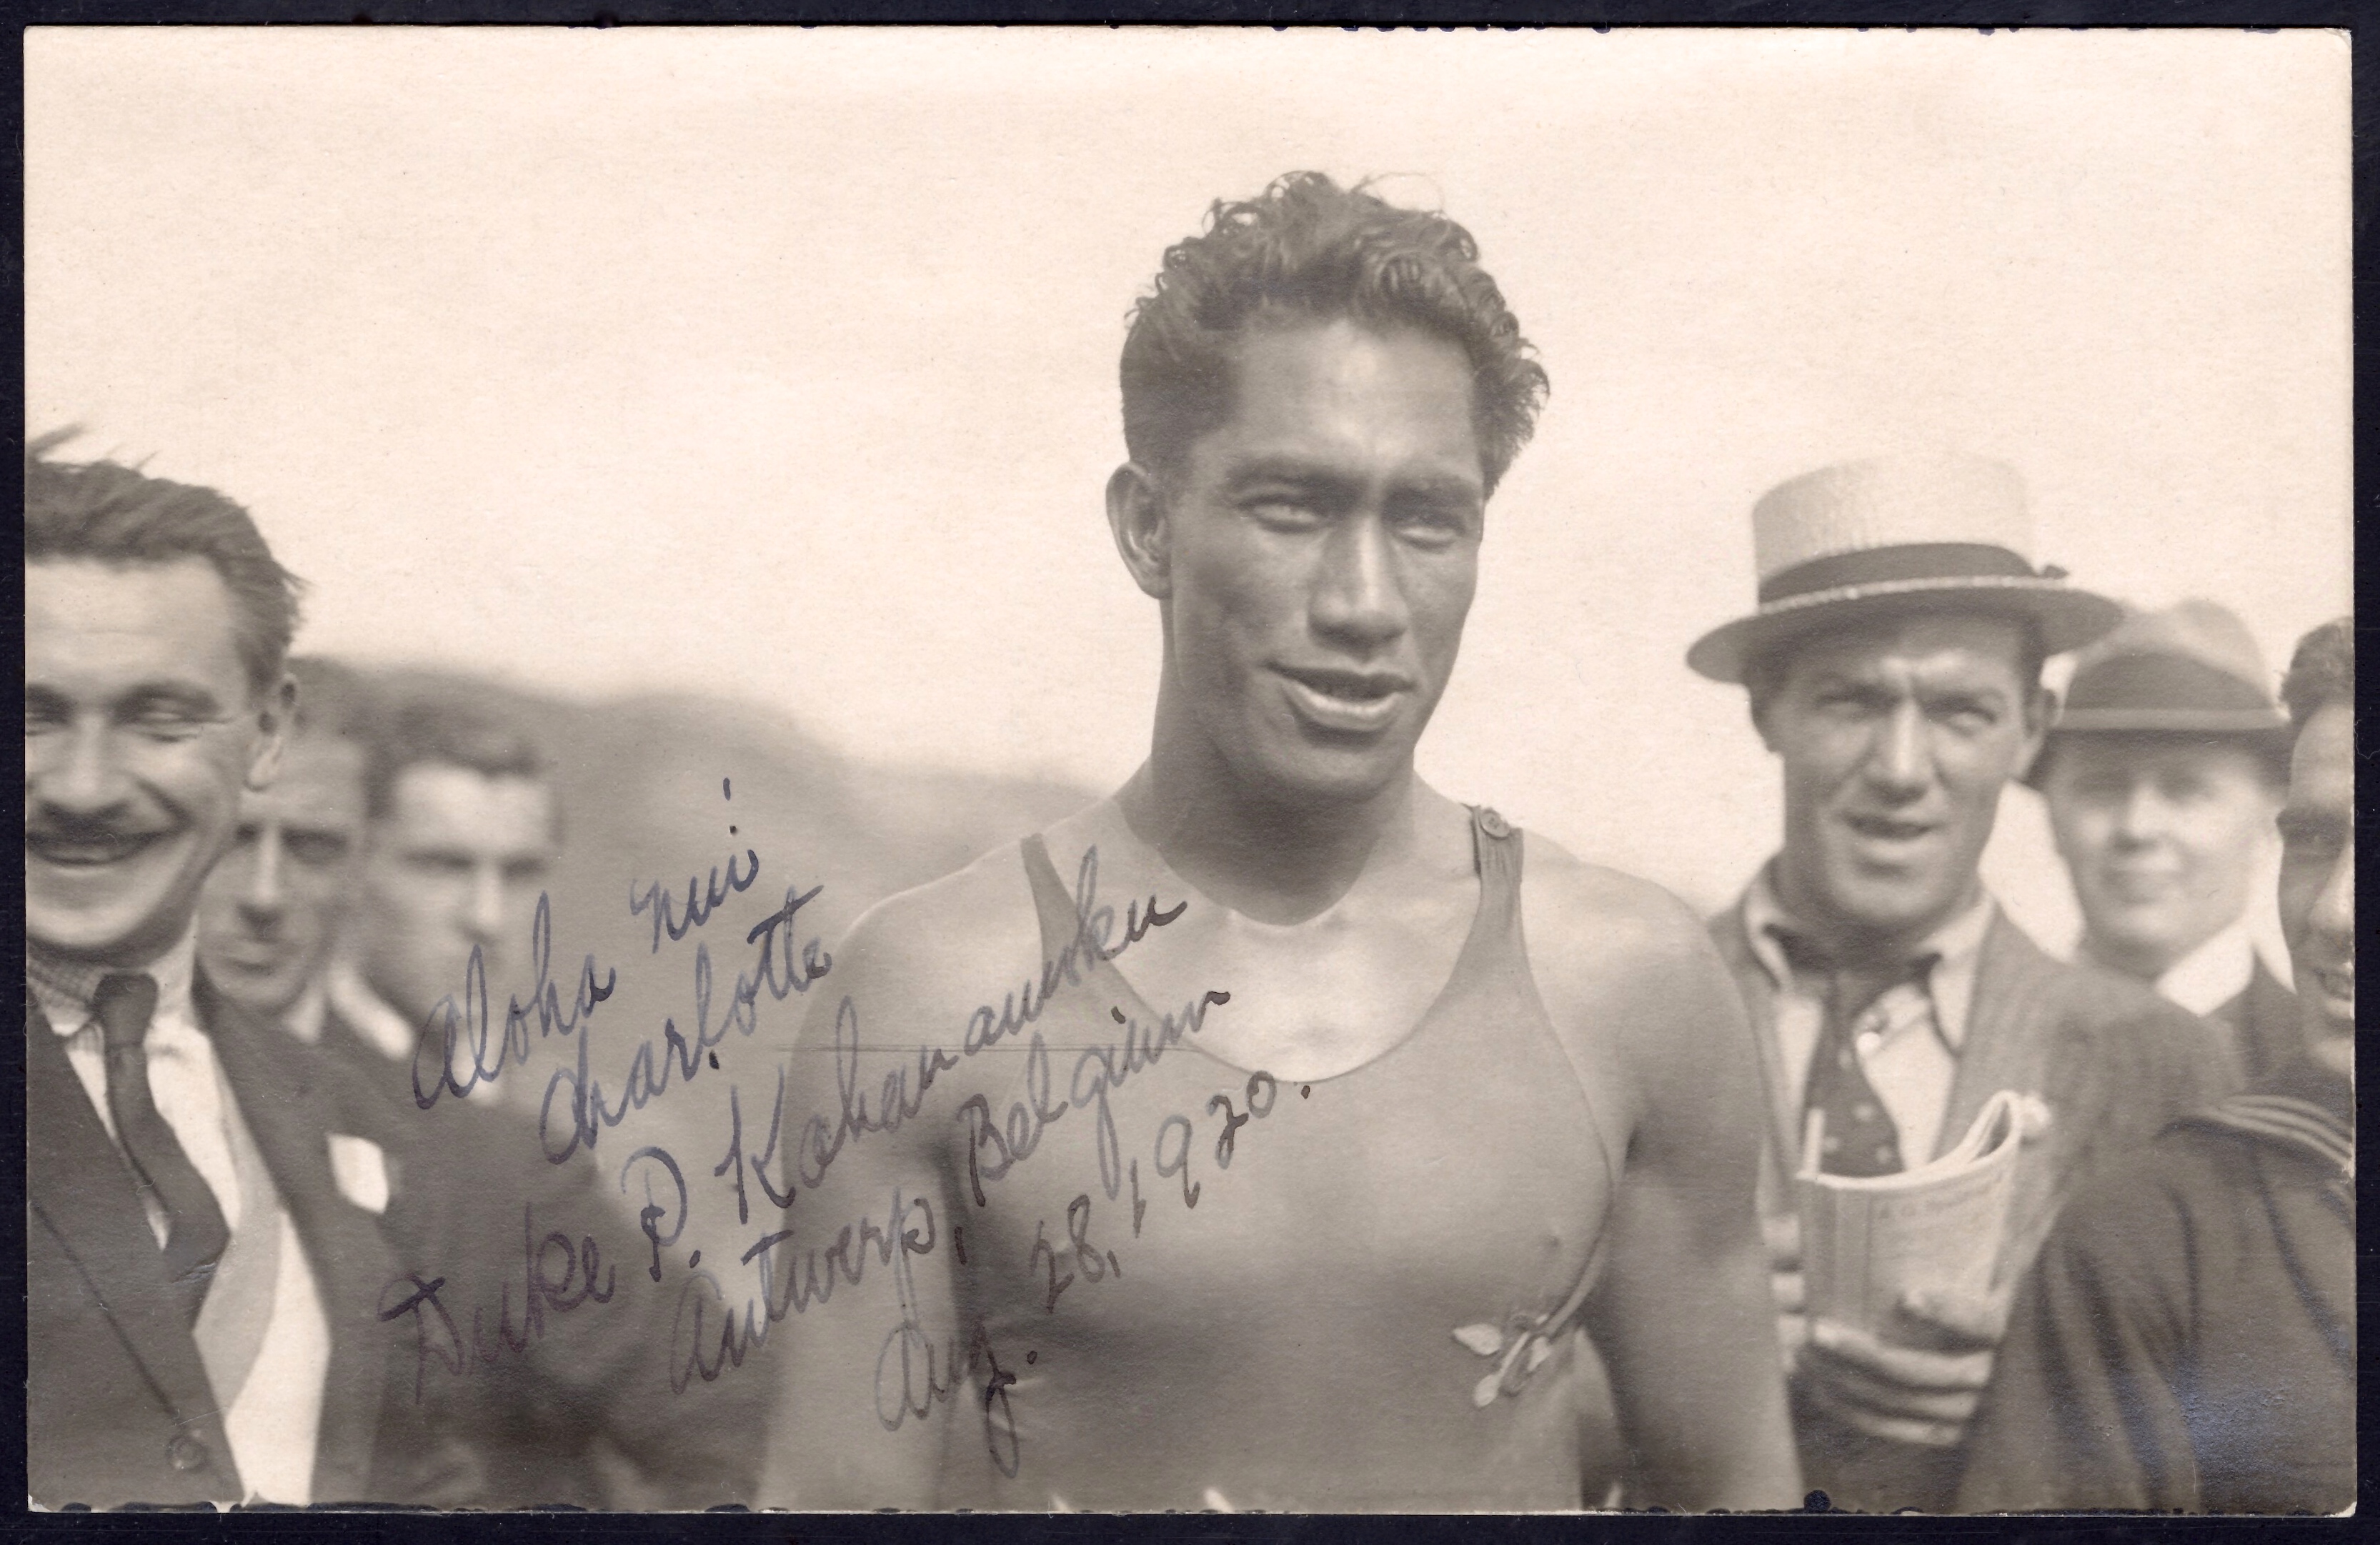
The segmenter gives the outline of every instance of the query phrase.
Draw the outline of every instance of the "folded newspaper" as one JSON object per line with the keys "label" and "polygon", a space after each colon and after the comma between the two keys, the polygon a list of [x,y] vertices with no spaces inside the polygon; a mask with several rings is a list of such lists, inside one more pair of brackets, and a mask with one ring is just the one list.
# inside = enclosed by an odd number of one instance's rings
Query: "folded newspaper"
{"label": "folded newspaper", "polygon": [[2023,1132],[2023,1095],[2005,1090],[1989,1098],[1959,1144],[1922,1166],[1886,1176],[1855,1178],[1816,1172],[1814,1143],[1796,1179],[1807,1312],[1878,1334],[1888,1329],[1897,1303],[1913,1290],[1982,1296],[1993,1286]]}

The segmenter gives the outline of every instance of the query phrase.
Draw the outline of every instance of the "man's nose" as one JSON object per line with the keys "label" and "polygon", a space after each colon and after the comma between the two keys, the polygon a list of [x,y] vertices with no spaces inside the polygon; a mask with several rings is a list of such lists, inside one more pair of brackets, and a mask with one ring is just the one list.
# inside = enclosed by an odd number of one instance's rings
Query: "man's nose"
{"label": "man's nose", "polygon": [[2309,922],[2314,929],[2343,944],[2351,960],[2355,928],[2355,860],[2353,838],[2350,834],[2334,863],[2333,870],[2315,899]]}
{"label": "man's nose", "polygon": [[1897,706],[1881,720],[1865,770],[1871,785],[1899,799],[1913,798],[1925,791],[1932,779],[1932,749],[1926,723],[1920,706],[1909,701]]}
{"label": "man's nose", "polygon": [[1400,637],[1408,622],[1399,563],[1382,520],[1370,513],[1341,521],[1325,538],[1321,570],[1312,599],[1312,618],[1317,632],[1333,640],[1370,650]]}
{"label": "man's nose", "polygon": [[476,943],[493,944],[502,931],[504,917],[504,883],[500,866],[492,863],[474,866],[471,887],[464,915],[466,928]]}
{"label": "man's nose", "polygon": [[284,855],[277,832],[269,829],[258,834],[250,874],[239,898],[242,909],[255,918],[277,917],[286,902],[283,876]]}
{"label": "man's nose", "polygon": [[2136,844],[2146,843],[2164,834],[2168,827],[2168,805],[2152,784],[2143,779],[2132,784],[2118,802],[2113,835],[2120,840]]}
{"label": "man's nose", "polygon": [[29,741],[29,795],[41,803],[80,815],[93,815],[123,803],[129,791],[129,780],[117,749],[117,739],[112,727],[100,720],[84,720],[60,732]]}

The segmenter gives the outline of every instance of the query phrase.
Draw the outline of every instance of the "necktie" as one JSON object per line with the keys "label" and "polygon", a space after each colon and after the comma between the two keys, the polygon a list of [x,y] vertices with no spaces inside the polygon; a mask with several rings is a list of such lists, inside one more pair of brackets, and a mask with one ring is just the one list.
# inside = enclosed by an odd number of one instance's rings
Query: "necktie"
{"label": "necktie", "polygon": [[164,1251],[169,1278],[187,1320],[195,1323],[218,1261],[228,1243],[228,1230],[217,1200],[153,1104],[144,1042],[157,1003],[157,983],[145,973],[112,973],[100,981],[92,1003],[104,1037],[108,1104],[120,1144],[142,1189],[155,1199],[169,1223]]}
{"label": "necktie", "polygon": [[1860,1063],[1855,1043],[1858,1030],[1868,1009],[1895,986],[1925,982],[1934,956],[1881,965],[1837,961],[1807,937],[1777,930],[1773,932],[1792,967],[1823,976],[1826,983],[1824,1020],[1805,1082],[1804,1123],[1816,1112],[1823,1127],[1818,1166],[1823,1173],[1850,1177],[1872,1177],[1897,1173],[1905,1168],[1897,1128]]}

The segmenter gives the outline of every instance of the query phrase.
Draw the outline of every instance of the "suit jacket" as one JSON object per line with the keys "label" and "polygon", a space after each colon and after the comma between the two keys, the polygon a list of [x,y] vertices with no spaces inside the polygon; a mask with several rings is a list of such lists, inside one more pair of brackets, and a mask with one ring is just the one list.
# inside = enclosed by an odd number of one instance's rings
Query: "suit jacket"
{"label": "suit jacket", "polygon": [[[419,1309],[399,1325],[410,1353],[391,1395],[431,1430],[469,1452],[474,1478],[468,1505],[500,1508],[563,1504],[591,1508],[701,1507],[752,1499],[767,1394],[757,1369],[674,1394],[669,1381],[676,1298],[647,1277],[648,1242],[625,1206],[613,1200],[619,1163],[579,1154],[562,1166],[546,1162],[536,1120],[509,1105],[444,1095],[424,1111],[414,1098],[410,1066],[389,1058],[332,1009],[314,1045],[286,1043],[320,1082],[345,1129],[370,1138],[386,1153],[391,1191],[382,1226],[397,1276],[443,1282],[434,1310]],[[593,1237],[611,1297],[597,1302],[546,1243],[558,1232],[575,1248]],[[532,1293],[534,1261],[558,1297]]]}
{"label": "suit jacket", "polygon": [[[237,1503],[245,1491],[197,1345],[170,1292],[162,1253],[139,1201],[131,1172],[73,1071],[60,1039],[29,992],[27,1092],[28,1488],[42,1505]],[[389,1443],[382,1394],[393,1372],[405,1370],[406,1344],[381,1322],[376,1309],[391,1268],[374,1217],[342,1194],[333,1177],[325,1127],[308,1102],[301,1071],[282,1051],[286,1037],[224,1001],[200,978],[193,1003],[314,1273],[332,1339],[311,1487],[315,1502],[417,1500],[427,1472],[411,1467],[434,1445]]]}
{"label": "suit jacket", "polygon": [[2267,1081],[2265,1092],[2178,1124],[2078,1197],[2061,1217],[2019,1300],[1975,1428],[1961,1511],[2097,1508],[2228,1513],[2339,1512],[2356,1501],[2356,1325],[2351,1092],[2344,1078],[2307,1064]]}
{"label": "suit jacket", "polygon": [[2295,1067],[2308,1053],[2299,1000],[2294,993],[2277,980],[2258,955],[2249,986],[2208,1015],[2233,1050],[2237,1072],[2247,1086],[2259,1085]]}
{"label": "suit jacket", "polygon": [[[2049,957],[2002,913],[1996,916],[1981,948],[1962,1049],[1935,1153],[1957,1143],[1989,1096],[2004,1088],[2040,1094],[2053,1112],[2050,1130],[2020,1156],[1997,1277],[2013,1283],[2030,1267],[2066,1198],[2112,1160],[2150,1141],[2170,1120],[2232,1092],[2238,1081],[2215,1028],[2140,985],[2100,969],[2061,963]],[[1947,1506],[1962,1461],[1958,1450],[1924,1451],[1861,1437],[1828,1423],[1799,1399],[1795,1408],[1806,1479],[1840,1506],[1871,1509]],[[1783,1067],[1774,1023],[1773,983],[1750,948],[1740,904],[1711,922],[1714,939],[1738,982],[1755,1030],[1769,1118],[1757,1193],[1763,1217],[1790,1215],[1795,1205],[1791,1178],[1798,1165],[1803,1102]]]}

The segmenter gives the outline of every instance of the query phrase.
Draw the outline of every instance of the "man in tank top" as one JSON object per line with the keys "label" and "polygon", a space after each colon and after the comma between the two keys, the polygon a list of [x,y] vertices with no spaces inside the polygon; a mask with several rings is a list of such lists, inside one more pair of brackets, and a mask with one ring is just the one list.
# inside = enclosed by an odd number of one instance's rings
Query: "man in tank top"
{"label": "man in tank top", "polygon": [[1601,1346],[1650,1503],[1683,1509],[1787,1506],[1798,1501],[1753,1202],[1758,1096],[1746,1020],[1707,937],[1682,906],[1648,884],[1588,865],[1422,783],[1413,750],[1451,673],[1475,584],[1486,500],[1528,432],[1546,380],[1462,227],[1303,174],[1212,212],[1206,234],[1175,246],[1133,320],[1122,364],[1129,461],[1108,483],[1108,518],[1127,571],[1158,605],[1164,648],[1150,757],[1117,793],[1038,836],[873,910],[834,950],[782,1102],[783,1220],[761,1218],[747,1280],[689,1333],[713,1363],[761,1328],[784,1338],[762,1503],[800,1507],[1530,1509],[1583,1503],[1572,1367],[1582,1324]]}

